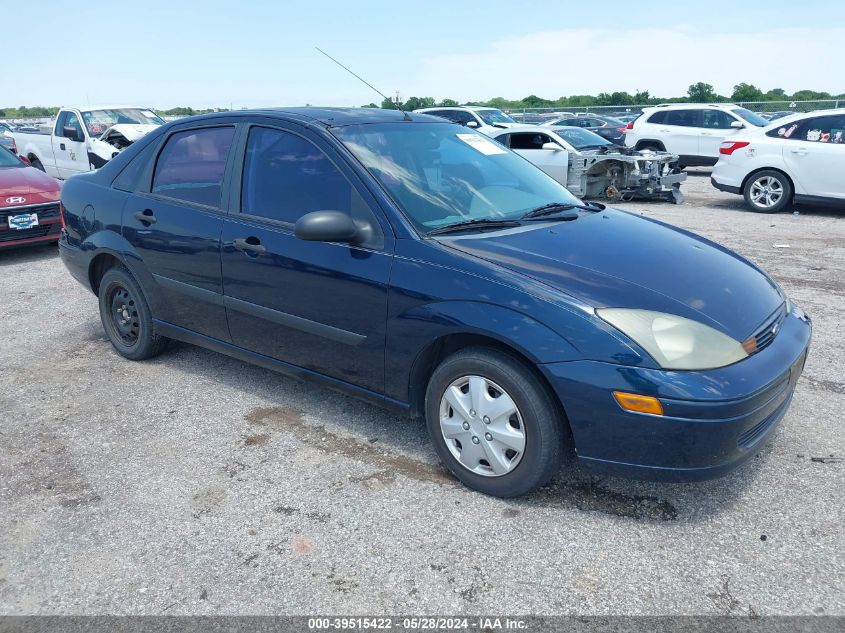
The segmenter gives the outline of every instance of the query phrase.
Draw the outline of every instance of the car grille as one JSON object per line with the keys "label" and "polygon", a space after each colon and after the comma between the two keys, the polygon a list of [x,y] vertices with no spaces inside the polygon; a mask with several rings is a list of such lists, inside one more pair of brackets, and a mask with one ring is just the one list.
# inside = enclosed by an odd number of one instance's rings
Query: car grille
{"label": "car grille", "polygon": [[[53,232],[58,233],[59,223],[53,223],[46,225],[40,224],[46,220],[51,220],[59,217],[59,202],[44,204],[0,208],[0,243],[33,238],[43,237]],[[38,213],[39,226],[21,230],[8,228],[8,217],[26,213]]]}
{"label": "car grille", "polygon": [[786,316],[786,305],[782,305],[766,322],[758,331],[743,343],[743,346],[749,354],[760,352],[771,344],[779,331],[782,324]]}

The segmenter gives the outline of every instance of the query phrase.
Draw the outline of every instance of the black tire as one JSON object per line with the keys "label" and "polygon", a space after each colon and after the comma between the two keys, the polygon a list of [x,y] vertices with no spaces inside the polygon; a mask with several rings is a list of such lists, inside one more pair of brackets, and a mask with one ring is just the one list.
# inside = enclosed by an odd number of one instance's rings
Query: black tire
{"label": "black tire", "polygon": [[30,160],[30,162],[32,167],[34,167],[46,173],[46,171],[43,165],[39,159],[34,157]]}
{"label": "black tire", "polygon": [[661,143],[654,141],[647,141],[637,143],[636,150],[646,150],[661,151],[665,151],[664,147]]}
{"label": "black tire", "polygon": [[105,332],[117,352],[126,358],[132,360],[142,360],[154,357],[162,353],[170,340],[155,333],[151,312],[140,287],[127,269],[122,266],[116,266],[107,270],[100,281],[98,293],[100,314]]}
{"label": "black tire", "polygon": [[[440,364],[431,376],[426,393],[425,416],[430,437],[442,462],[462,483],[485,494],[501,497],[513,497],[526,494],[549,482],[559,470],[564,461],[569,461],[573,453],[571,435],[567,421],[563,419],[551,395],[541,381],[522,361],[507,353],[489,348],[476,347],[463,350],[449,357]],[[518,412],[508,418],[507,424],[517,423],[522,430],[525,449],[512,457],[521,456],[508,473],[494,476],[478,474],[462,464],[452,451],[464,452],[459,441],[446,439],[440,426],[441,403],[448,387],[467,376],[479,376],[498,386],[513,400]],[[473,410],[473,426],[466,433],[478,447],[472,450],[484,452],[493,445],[485,441],[483,446],[477,441],[485,429],[494,429],[495,423],[485,427]],[[451,406],[446,403],[445,408],[453,415]],[[484,468],[485,459],[479,462],[479,468]]]}
{"label": "black tire", "polygon": [[[792,184],[785,174],[777,170],[761,170],[748,177],[743,189],[743,194],[746,204],[750,210],[759,213],[777,213],[785,209],[792,204],[794,191]],[[765,194],[760,194],[770,187],[770,194],[779,191],[779,196],[775,202],[767,205]]]}

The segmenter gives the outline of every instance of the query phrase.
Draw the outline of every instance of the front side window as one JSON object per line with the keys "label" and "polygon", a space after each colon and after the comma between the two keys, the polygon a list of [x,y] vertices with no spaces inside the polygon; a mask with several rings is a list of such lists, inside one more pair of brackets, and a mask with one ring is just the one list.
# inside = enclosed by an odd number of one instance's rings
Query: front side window
{"label": "front side window", "polygon": [[702,112],[703,118],[703,127],[714,129],[727,129],[731,128],[731,125],[736,119],[724,112],[719,110],[706,110]]}
{"label": "front side window", "polygon": [[665,124],[682,127],[700,127],[700,110],[671,110],[666,112]]}
{"label": "front side window", "polygon": [[545,143],[554,142],[550,137],[544,134],[534,133],[515,133],[510,135],[509,141],[509,145],[512,149],[519,150],[542,150]]}
{"label": "front side window", "polygon": [[293,133],[271,128],[255,127],[249,133],[243,174],[241,198],[241,209],[243,213],[293,225],[299,218],[308,213],[323,210],[340,211],[355,216],[360,214],[360,207],[365,204],[355,189],[323,151],[306,139]]}
{"label": "front side window", "polygon": [[65,132],[65,127],[73,128],[76,134],[81,134],[81,125],[78,117],[74,112],[64,111],[58,116],[55,132],[57,136],[66,137]]}
{"label": "front side window", "polygon": [[234,134],[234,127],[213,127],[177,132],[170,136],[158,157],[153,178],[152,193],[187,202],[218,208],[221,203],[222,184],[226,165]]}
{"label": "front side window", "polygon": [[551,202],[578,204],[578,200],[556,181],[525,160],[493,140],[470,129],[459,129],[449,124],[433,123],[383,123],[342,127],[331,130],[381,184],[412,223],[423,233],[442,226],[472,219],[497,220],[518,218],[527,211]]}

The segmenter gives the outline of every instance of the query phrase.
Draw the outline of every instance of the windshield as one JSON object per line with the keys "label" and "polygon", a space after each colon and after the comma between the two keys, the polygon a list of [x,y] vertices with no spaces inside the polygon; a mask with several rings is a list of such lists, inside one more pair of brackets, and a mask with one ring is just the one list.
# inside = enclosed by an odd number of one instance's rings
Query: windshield
{"label": "windshield", "polygon": [[746,121],[757,127],[764,127],[770,124],[770,121],[755,113],[744,108],[735,108],[730,111],[739,116]]}
{"label": "windshield", "polygon": [[469,220],[506,220],[519,218],[528,211],[552,202],[579,204],[578,200],[561,185],[524,159],[482,134],[446,123],[386,123],[358,125],[339,128],[332,131],[383,185],[413,224],[424,233],[441,226]]}
{"label": "windshield", "polygon": [[565,140],[576,149],[580,149],[599,146],[610,145],[611,143],[602,137],[595,133],[585,129],[576,127],[558,127],[554,129],[558,135]]}
{"label": "windshield", "polygon": [[24,163],[8,150],[0,144],[0,168],[15,167],[23,167]]}
{"label": "windshield", "polygon": [[96,110],[81,113],[90,136],[100,136],[109,128],[117,124],[164,125],[164,121],[153,112],[147,109],[125,108],[115,109]]}
{"label": "windshield", "polygon": [[512,118],[501,111],[494,109],[488,109],[486,110],[475,110],[475,113],[488,125],[493,125],[499,123],[505,124],[508,123],[512,124],[516,123]]}

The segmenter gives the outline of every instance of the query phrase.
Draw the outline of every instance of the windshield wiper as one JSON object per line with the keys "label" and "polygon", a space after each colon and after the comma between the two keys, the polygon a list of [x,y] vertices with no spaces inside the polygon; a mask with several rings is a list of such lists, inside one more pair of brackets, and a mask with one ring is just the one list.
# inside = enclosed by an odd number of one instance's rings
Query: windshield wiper
{"label": "windshield wiper", "polygon": [[433,235],[450,233],[475,228],[500,228],[520,226],[519,222],[515,220],[477,218],[475,219],[463,221],[438,227],[428,231],[427,235]]}
{"label": "windshield wiper", "polygon": [[[523,214],[520,219],[528,219],[548,216],[563,211],[568,211],[578,209],[594,212],[605,210],[605,206],[598,203],[594,203],[588,202],[582,205],[571,203],[566,203],[554,202],[543,205]],[[577,214],[562,216],[560,219],[577,219]]]}

